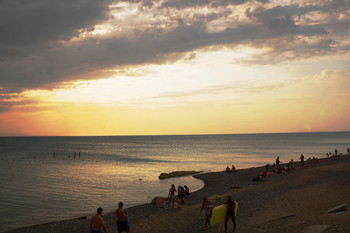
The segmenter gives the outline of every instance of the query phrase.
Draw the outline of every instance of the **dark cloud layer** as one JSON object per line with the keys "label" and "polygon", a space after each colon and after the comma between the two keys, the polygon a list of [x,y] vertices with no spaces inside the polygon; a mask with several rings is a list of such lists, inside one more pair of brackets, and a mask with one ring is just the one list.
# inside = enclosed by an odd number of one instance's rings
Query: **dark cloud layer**
{"label": "dark cloud layer", "polygon": [[[235,45],[241,43],[249,43],[254,45],[255,41],[289,37],[292,41],[295,36],[313,36],[322,35],[329,36],[328,40],[319,44],[320,48],[325,50],[330,49],[330,44],[336,43],[331,37],[330,32],[334,33],[334,36],[345,36],[349,29],[349,21],[340,21],[334,20],[328,23],[307,25],[298,25],[295,20],[303,15],[313,11],[334,12],[345,11],[350,8],[349,0],[335,1],[322,6],[311,5],[307,6],[292,5],[269,8],[261,7],[253,10],[247,9],[246,14],[252,21],[240,23],[219,32],[209,33],[205,21],[195,21],[187,24],[180,20],[177,27],[170,31],[143,34],[131,39],[116,37],[93,39],[64,45],[60,42],[67,41],[76,36],[83,30],[89,31],[98,23],[108,18],[108,7],[111,1],[81,0],[1,0],[0,5],[0,87],[18,89],[36,88],[76,78],[93,71],[113,68],[118,66],[159,62],[168,54],[173,53],[191,52],[196,49],[214,45]],[[182,1],[165,1],[163,6],[180,8],[207,5],[242,4],[250,1],[212,1],[208,0]],[[148,6],[145,11],[149,10],[154,6],[146,0],[142,6]],[[275,47],[275,51],[283,52],[283,48]],[[307,51],[309,47],[305,43],[303,48]],[[315,50],[315,43],[309,48]],[[251,1],[267,3],[269,1]],[[220,15],[213,16],[212,19],[216,19]],[[259,46],[260,42],[254,46]]]}
{"label": "dark cloud layer", "polygon": [[2,0],[0,3],[0,30],[1,34],[0,41],[0,59],[3,60],[10,56],[25,55],[26,48],[33,48],[40,49],[51,46],[51,44],[61,40],[68,40],[77,35],[79,30],[87,30],[98,22],[107,18],[106,14],[110,1],[102,0],[101,1],[89,0],[74,1],[70,0],[62,0],[58,1],[52,0]]}

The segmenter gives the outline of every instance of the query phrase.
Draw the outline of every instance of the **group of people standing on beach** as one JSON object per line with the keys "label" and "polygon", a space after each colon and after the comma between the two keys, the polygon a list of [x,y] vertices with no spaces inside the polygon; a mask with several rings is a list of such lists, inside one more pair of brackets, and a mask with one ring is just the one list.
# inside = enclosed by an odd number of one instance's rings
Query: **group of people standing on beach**
{"label": "group of people standing on beach", "polygon": [[[123,204],[124,203],[120,202],[118,203],[118,207],[116,210],[116,224],[118,233],[124,232],[129,233],[130,231],[130,226],[128,220],[128,216],[126,212],[123,208]],[[108,231],[103,218],[102,216],[103,212],[103,208],[99,207],[96,214],[90,218],[90,233],[108,233]]]}
{"label": "group of people standing on beach", "polygon": [[[185,184],[184,187],[180,186],[179,185],[177,191],[176,189],[174,184],[172,184],[169,190],[168,195],[168,209],[170,209],[170,207],[174,208],[175,206],[175,201],[176,197],[180,200],[179,201],[181,205],[185,205],[186,203],[185,197],[190,194],[189,188]],[[179,194],[176,196],[176,191]]]}

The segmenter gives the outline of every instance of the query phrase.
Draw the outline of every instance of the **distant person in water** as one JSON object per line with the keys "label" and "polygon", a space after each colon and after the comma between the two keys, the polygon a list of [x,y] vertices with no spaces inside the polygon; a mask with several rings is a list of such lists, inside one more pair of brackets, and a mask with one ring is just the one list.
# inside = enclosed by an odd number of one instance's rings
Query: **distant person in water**
{"label": "distant person in water", "polygon": [[103,212],[103,210],[100,206],[97,210],[97,213],[93,216],[91,217],[90,224],[90,233],[108,233],[107,228],[106,228],[104,220],[102,216]]}
{"label": "distant person in water", "polygon": [[175,196],[176,189],[174,184],[173,183],[170,189],[169,188],[168,199],[168,210],[172,204],[172,208],[174,208]]}
{"label": "distant person in water", "polygon": [[347,150],[348,156],[350,153],[350,149],[348,147]]}
{"label": "distant person in water", "polygon": [[225,216],[225,221],[224,225],[225,229],[225,233],[227,233],[227,227],[229,219],[231,219],[233,224],[233,232],[234,232],[236,228],[235,213],[235,207],[236,203],[234,202],[230,196],[228,196],[227,201],[225,203],[227,207],[227,208]]}
{"label": "distant person in water", "polygon": [[117,227],[118,233],[125,232],[129,233],[128,232],[130,231],[130,228],[128,220],[128,216],[124,209],[123,208],[123,203],[121,202],[119,202],[118,207],[116,211],[117,223]]}
{"label": "distant person in water", "polygon": [[339,155],[338,154],[338,152],[336,148],[335,150],[335,156]]}

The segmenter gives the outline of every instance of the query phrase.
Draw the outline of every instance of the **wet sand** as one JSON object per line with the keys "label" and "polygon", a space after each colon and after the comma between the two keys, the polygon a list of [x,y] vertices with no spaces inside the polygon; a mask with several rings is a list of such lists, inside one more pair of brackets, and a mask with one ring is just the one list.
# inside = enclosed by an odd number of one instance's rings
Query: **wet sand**
{"label": "wet sand", "polygon": [[[204,230],[204,216],[200,214],[201,203],[202,197],[208,197],[216,206],[224,203],[229,195],[239,203],[238,214],[236,218],[237,225],[236,232],[256,233],[261,232],[282,233],[303,232],[323,232],[327,233],[338,232],[350,232],[350,155],[342,155],[344,156],[321,159],[319,163],[314,163],[306,167],[299,168],[300,164],[296,163],[296,170],[286,174],[271,174],[263,181],[253,182],[252,178],[266,169],[261,167],[239,170],[234,173],[221,172],[205,173],[193,176],[203,180],[205,184],[204,188],[191,194],[186,198],[187,204],[174,209],[160,208],[151,203],[133,207],[126,209],[130,217],[132,233],[169,233],[224,232],[223,223],[210,226]],[[12,233],[28,233],[89,232],[89,219],[82,218],[45,224],[8,231]],[[104,216],[109,232],[116,232],[115,219],[115,213],[109,213]],[[349,205],[345,211],[330,214],[326,214],[327,210],[345,203]],[[213,197],[219,193],[223,198],[217,200]],[[233,225],[230,221],[228,231],[232,233]],[[238,189],[230,189],[230,186],[238,186]]]}

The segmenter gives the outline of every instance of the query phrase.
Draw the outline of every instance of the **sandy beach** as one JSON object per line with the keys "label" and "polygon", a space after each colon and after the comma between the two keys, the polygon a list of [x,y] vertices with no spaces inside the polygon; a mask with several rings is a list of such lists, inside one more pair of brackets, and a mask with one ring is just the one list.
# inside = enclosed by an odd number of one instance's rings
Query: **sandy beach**
{"label": "sandy beach", "polygon": [[[204,181],[205,185],[202,189],[189,195],[186,199],[187,204],[174,209],[159,208],[154,204],[150,203],[125,209],[129,215],[132,232],[139,233],[169,233],[224,232],[223,223],[210,226],[204,230],[204,216],[200,214],[202,197],[207,197],[217,206],[224,203],[229,195],[239,203],[238,214],[236,218],[237,225],[236,232],[258,233],[263,232],[282,233],[297,232],[323,232],[327,233],[336,232],[350,232],[350,207],[348,207],[343,211],[335,213],[326,213],[329,209],[346,203],[350,205],[350,155],[342,155],[344,156],[321,159],[318,163],[313,163],[306,167],[300,168],[299,163],[294,163],[297,169],[287,174],[270,174],[263,181],[253,182],[252,178],[263,171],[266,167],[243,169],[233,173],[223,172],[204,173],[193,176]],[[89,218],[82,218],[39,225],[8,231],[10,233],[28,233],[89,232]],[[104,217],[109,232],[116,232],[115,219],[115,213],[106,213]],[[233,225],[230,221],[228,231],[232,233]],[[223,198],[215,200],[218,193]],[[232,185],[240,188],[231,189]]]}

